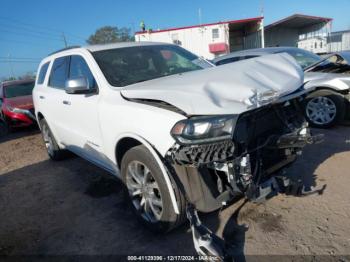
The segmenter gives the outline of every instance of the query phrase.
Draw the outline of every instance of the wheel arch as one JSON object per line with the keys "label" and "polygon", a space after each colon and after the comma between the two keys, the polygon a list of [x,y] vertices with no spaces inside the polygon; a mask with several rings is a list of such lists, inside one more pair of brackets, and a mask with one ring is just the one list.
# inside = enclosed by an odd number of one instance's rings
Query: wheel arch
{"label": "wheel arch", "polygon": [[343,90],[336,90],[330,87],[320,86],[318,87],[316,87],[312,92],[307,95],[306,99],[313,98],[319,96],[333,95],[344,96],[348,91],[347,89],[346,92]]}
{"label": "wheel arch", "polygon": [[118,140],[115,147],[115,155],[117,167],[121,171],[120,166],[121,168],[121,162],[124,155],[127,151],[135,146],[141,145],[145,146],[155,159],[157,162],[161,170],[167,185],[174,210],[176,214],[180,214],[178,205],[176,199],[174,190],[171,181],[170,177],[160,155],[154,147],[145,139],[135,134],[129,133],[127,134],[123,134]]}
{"label": "wheel arch", "polygon": [[42,119],[45,119],[44,115],[40,112],[37,112],[37,120],[39,128],[41,129],[40,122]]}

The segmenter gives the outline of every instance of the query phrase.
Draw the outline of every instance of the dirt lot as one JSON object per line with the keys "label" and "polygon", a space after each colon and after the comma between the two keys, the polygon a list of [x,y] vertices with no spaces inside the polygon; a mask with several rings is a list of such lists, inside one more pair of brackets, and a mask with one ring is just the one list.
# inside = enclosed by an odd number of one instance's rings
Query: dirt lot
{"label": "dirt lot", "polygon": [[[138,223],[125,203],[121,184],[107,178],[101,179],[99,175],[106,173],[76,156],[61,162],[53,162],[48,160],[40,135],[36,130],[16,133],[0,139],[0,254],[39,254],[43,255],[82,254],[149,254],[177,255],[194,254],[191,236],[187,224],[166,235],[156,235],[148,231]],[[327,184],[324,194],[299,198],[285,195],[280,195],[261,205],[246,203],[242,200],[222,211],[200,216],[212,229],[236,245],[236,254],[255,255],[341,255],[350,254],[350,198],[349,194],[350,178],[350,127],[339,127],[326,131],[321,131],[326,135],[324,143],[308,147],[290,172],[302,177],[305,184],[310,186]]]}

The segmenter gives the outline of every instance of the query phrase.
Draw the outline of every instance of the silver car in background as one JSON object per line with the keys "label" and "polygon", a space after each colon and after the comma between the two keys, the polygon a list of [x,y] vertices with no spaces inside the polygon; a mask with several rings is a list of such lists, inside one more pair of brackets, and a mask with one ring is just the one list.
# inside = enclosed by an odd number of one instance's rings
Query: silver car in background
{"label": "silver car in background", "polygon": [[350,73],[350,52],[341,52],[323,57],[317,55],[311,52],[301,49],[293,47],[271,47],[265,48],[253,49],[235,52],[217,58],[213,60],[213,64],[220,65],[270,54],[283,53],[287,53],[293,57],[303,69],[305,73],[304,81],[306,89],[315,89],[309,95],[304,104],[304,114],[309,123],[314,127],[325,128],[331,127],[349,117],[349,103]]}

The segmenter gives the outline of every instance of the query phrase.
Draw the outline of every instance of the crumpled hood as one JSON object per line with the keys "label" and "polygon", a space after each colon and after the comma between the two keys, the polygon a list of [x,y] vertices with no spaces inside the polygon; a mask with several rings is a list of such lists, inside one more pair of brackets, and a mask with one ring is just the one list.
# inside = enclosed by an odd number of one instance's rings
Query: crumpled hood
{"label": "crumpled hood", "polygon": [[286,53],[269,55],[220,66],[156,79],[145,82],[139,83],[125,87],[121,92],[125,98],[134,99],[141,99],[158,100],[166,102],[180,109],[189,115],[239,114],[245,111],[270,103],[278,101],[283,96],[289,94],[298,89],[303,85],[303,71],[293,58]]}

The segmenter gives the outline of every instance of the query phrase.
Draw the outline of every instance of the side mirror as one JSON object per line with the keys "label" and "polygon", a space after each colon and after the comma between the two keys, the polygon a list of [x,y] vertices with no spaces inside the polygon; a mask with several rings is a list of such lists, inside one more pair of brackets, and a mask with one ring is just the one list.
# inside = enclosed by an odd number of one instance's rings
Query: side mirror
{"label": "side mirror", "polygon": [[84,94],[93,92],[95,90],[90,89],[89,86],[88,79],[85,77],[78,77],[80,78],[68,79],[65,84],[65,89],[66,93],[71,94]]}

